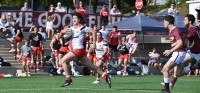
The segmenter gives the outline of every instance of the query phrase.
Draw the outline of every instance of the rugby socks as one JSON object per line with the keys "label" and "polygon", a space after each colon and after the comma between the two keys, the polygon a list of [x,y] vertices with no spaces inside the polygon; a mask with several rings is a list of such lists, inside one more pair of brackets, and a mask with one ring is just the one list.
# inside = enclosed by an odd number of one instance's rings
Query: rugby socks
{"label": "rugby socks", "polygon": [[169,90],[169,86],[170,78],[164,78],[165,88],[168,92]]}
{"label": "rugby socks", "polygon": [[177,79],[177,77],[173,77],[171,81],[171,84],[174,85],[176,83]]}
{"label": "rugby socks", "polygon": [[72,81],[72,80],[70,76],[66,76],[66,81]]}

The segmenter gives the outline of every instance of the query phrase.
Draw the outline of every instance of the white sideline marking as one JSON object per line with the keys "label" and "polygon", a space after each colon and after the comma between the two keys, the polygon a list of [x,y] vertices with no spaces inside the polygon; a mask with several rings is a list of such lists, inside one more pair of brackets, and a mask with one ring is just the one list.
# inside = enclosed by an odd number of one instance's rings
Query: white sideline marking
{"label": "white sideline marking", "polygon": [[131,92],[136,91],[141,92],[145,92],[154,93],[159,91],[153,90],[139,90],[135,89],[131,90],[127,89],[128,90],[124,89],[97,89],[83,88],[72,88],[66,87],[68,88],[64,87],[62,88],[46,88],[32,89],[6,89],[0,90],[1,92],[10,91],[35,91],[50,90],[86,90],[99,91],[97,90],[102,91],[109,91],[114,90],[129,91],[133,91]]}

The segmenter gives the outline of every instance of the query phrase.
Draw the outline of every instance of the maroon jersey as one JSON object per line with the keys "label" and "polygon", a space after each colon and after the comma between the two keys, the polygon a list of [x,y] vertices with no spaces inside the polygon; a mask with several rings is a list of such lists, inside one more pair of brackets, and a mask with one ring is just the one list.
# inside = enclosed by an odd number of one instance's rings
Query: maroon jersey
{"label": "maroon jersey", "polygon": [[186,36],[191,44],[193,41],[194,43],[193,47],[190,48],[190,50],[192,53],[199,54],[200,52],[200,34],[198,29],[196,28],[198,27],[192,27],[188,28],[188,31],[186,32]]}
{"label": "maroon jersey", "polygon": [[[179,30],[181,29],[175,28],[170,31],[172,32],[169,32],[169,36],[172,49],[174,47],[173,44],[178,40],[182,40],[183,38],[183,33]],[[184,51],[184,49],[183,45],[176,50],[174,51]]]}

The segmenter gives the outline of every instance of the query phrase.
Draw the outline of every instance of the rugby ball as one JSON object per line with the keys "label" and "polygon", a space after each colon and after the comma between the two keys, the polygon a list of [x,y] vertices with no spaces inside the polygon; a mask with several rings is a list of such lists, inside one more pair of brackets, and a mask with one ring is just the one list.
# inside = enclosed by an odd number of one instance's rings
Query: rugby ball
{"label": "rugby ball", "polygon": [[117,75],[122,75],[122,71],[117,71]]}
{"label": "rugby ball", "polygon": [[64,41],[70,41],[72,38],[73,34],[72,30],[69,30],[67,33],[63,34],[63,37]]}

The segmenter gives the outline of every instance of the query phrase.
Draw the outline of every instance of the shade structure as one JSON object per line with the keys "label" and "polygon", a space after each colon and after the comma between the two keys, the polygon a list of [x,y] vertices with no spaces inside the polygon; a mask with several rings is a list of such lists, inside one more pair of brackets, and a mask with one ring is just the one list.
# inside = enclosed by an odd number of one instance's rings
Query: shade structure
{"label": "shade structure", "polygon": [[135,16],[130,18],[128,18],[119,22],[114,23],[107,26],[106,27],[107,29],[111,29],[114,27],[112,26],[117,26],[118,28],[118,30],[127,30],[142,31],[166,31],[166,29],[164,27],[162,22],[159,22],[153,19],[148,17],[149,16],[140,15]]}

